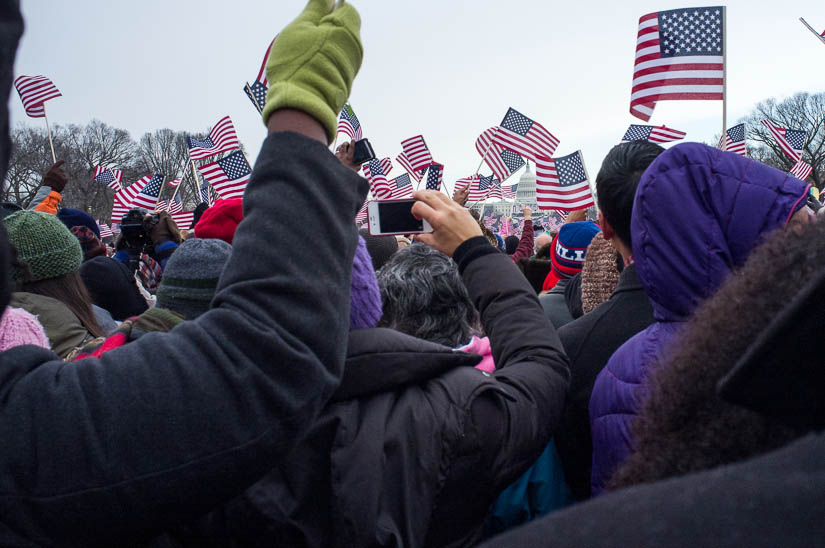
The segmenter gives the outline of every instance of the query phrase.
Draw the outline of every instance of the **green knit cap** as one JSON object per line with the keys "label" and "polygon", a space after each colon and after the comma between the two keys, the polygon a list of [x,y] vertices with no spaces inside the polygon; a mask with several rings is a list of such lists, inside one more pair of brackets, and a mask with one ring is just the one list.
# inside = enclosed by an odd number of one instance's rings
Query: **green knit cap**
{"label": "green knit cap", "polygon": [[17,248],[19,260],[27,264],[31,275],[27,279],[23,279],[24,271],[18,268],[13,268],[12,277],[15,281],[32,282],[59,277],[79,269],[83,259],[83,254],[79,241],[56,216],[41,212],[24,210],[16,212],[3,220],[8,236],[9,242]]}

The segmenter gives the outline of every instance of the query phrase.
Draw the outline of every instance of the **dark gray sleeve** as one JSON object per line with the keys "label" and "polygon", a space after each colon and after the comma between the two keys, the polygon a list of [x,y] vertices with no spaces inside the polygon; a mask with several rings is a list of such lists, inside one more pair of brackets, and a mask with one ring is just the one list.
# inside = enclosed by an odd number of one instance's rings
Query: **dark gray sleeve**
{"label": "dark gray sleeve", "polygon": [[[241,492],[281,459],[307,429],[339,382],[347,345],[350,275],[357,239],[354,217],[367,192],[366,181],[340,163],[323,145],[296,134],[279,133],[265,140],[244,197],[244,218],[235,236],[232,256],[223,274],[211,311],[166,333],[152,333],[98,358],[69,364],[45,360],[49,353],[33,351],[0,354],[0,436],[4,447],[0,455],[0,522],[28,537],[83,539],[85,544],[118,541],[188,519]],[[310,236],[323,226],[323,237]]]}

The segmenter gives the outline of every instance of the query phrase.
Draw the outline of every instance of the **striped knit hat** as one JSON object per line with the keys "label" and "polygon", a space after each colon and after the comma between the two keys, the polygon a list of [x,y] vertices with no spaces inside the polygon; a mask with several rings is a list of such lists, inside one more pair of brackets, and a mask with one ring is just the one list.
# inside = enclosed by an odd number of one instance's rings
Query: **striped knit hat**
{"label": "striped knit hat", "polygon": [[13,269],[12,276],[16,282],[32,282],[59,277],[78,270],[83,260],[83,255],[79,241],[59,219],[53,215],[41,212],[24,210],[13,214],[3,219],[8,235],[8,240],[17,250],[19,259],[28,266],[30,275],[26,276],[25,271],[19,268]]}
{"label": "striped knit hat", "polygon": [[231,254],[232,246],[222,240],[191,238],[182,243],[174,252],[166,264],[157,293],[156,307],[168,309],[181,315],[187,320],[193,320],[208,310],[215,294],[220,276]]}
{"label": "striped knit hat", "polygon": [[563,224],[554,240],[551,257],[552,268],[543,285],[543,290],[552,289],[560,279],[572,278],[582,270],[588,246],[593,238],[601,229],[594,223],[590,221],[583,221]]}

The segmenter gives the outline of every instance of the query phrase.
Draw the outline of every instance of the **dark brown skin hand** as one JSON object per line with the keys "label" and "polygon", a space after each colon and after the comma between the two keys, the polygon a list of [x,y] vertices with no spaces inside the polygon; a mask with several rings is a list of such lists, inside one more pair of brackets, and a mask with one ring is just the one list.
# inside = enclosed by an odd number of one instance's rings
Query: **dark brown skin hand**
{"label": "dark brown skin hand", "polygon": [[463,189],[456,189],[453,194],[453,200],[462,206],[466,206],[466,203],[468,199],[470,191],[470,185],[466,185]]}
{"label": "dark brown skin hand", "polygon": [[68,178],[62,168],[65,161],[61,160],[53,164],[44,176],[42,180],[42,185],[47,186],[58,193],[62,193],[63,190],[68,182]]}
{"label": "dark brown skin hand", "polygon": [[345,142],[338,146],[335,153],[336,157],[341,161],[341,163],[357,172],[359,171],[361,166],[353,163],[352,160],[354,155],[355,141],[348,142]]}

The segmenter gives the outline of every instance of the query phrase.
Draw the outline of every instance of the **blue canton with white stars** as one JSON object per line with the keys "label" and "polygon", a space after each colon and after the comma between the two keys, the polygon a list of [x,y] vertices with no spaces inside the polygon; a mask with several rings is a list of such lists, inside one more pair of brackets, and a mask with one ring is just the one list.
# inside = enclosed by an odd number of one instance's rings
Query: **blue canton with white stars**
{"label": "blue canton with white stars", "polygon": [[112,173],[108,170],[107,170],[97,175],[99,176],[95,179],[99,182],[103,184],[108,184],[115,181],[115,178]]}
{"label": "blue canton with white stars", "polygon": [[585,171],[580,159],[578,152],[566,156],[554,159],[560,186],[570,186],[587,181]]}
{"label": "blue canton with white stars", "polygon": [[200,148],[209,149],[215,147],[214,143],[210,138],[202,139],[204,140],[188,137],[189,145],[189,149],[196,148]]}
{"label": "blue canton with white stars", "polygon": [[481,176],[479,182],[479,190],[487,190],[491,185],[492,187],[493,176],[491,175],[489,176]]}
{"label": "blue canton with white stars", "polygon": [[264,104],[265,106],[266,95],[268,87],[256,80],[252,85],[244,88],[244,90],[258,111],[262,111]]}
{"label": "blue canton with white stars", "polygon": [[409,174],[405,173],[395,178],[396,184],[396,188],[401,189],[407,186],[411,185],[411,180]]}
{"label": "blue canton with white stars", "polygon": [[745,124],[739,124],[727,130],[728,135],[733,142],[740,142],[745,140]]}
{"label": "blue canton with white stars", "polygon": [[723,52],[723,39],[722,34],[723,22],[722,7],[706,7],[704,8],[690,8],[658,12],[658,22],[661,57],[666,58],[692,56],[721,56]]}
{"label": "blue canton with white stars", "polygon": [[201,186],[200,190],[200,194],[201,202],[208,203],[210,198],[209,185],[205,180]]}
{"label": "blue canton with white stars", "polygon": [[164,175],[160,174],[155,174],[150,181],[144,188],[141,193],[147,196],[157,198],[160,192],[164,177]]}
{"label": "blue canton with white stars", "polygon": [[502,128],[506,129],[522,136],[525,136],[531,128],[534,122],[514,109],[513,108],[509,108],[501,125]]}
{"label": "blue canton with white stars", "polygon": [[375,158],[367,162],[372,176],[385,175],[381,166],[379,159]]}
{"label": "blue canton with white stars", "polygon": [[433,190],[440,190],[441,168],[437,166],[431,166],[428,171],[427,181],[426,185],[426,189]]}
{"label": "blue canton with white stars", "polygon": [[646,125],[631,124],[621,140],[624,141],[644,141],[648,140],[652,130],[652,126]]}
{"label": "blue canton with white stars", "polygon": [[251,169],[249,165],[241,151],[236,151],[231,154],[223,158],[217,162],[227,176],[229,180],[235,180],[245,176],[251,174]]}
{"label": "blue canton with white stars", "polygon": [[803,130],[787,129],[785,135],[786,139],[792,148],[797,151],[801,151],[804,147],[806,136],[806,131]]}
{"label": "blue canton with white stars", "polygon": [[340,115],[340,119],[345,120],[351,124],[353,131],[357,130],[360,126],[360,122],[352,109],[346,104]]}
{"label": "blue canton with white stars", "polygon": [[501,159],[507,167],[511,174],[524,165],[524,161],[522,157],[515,153],[509,150],[505,149],[500,154]]}

